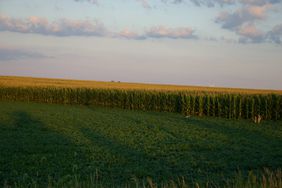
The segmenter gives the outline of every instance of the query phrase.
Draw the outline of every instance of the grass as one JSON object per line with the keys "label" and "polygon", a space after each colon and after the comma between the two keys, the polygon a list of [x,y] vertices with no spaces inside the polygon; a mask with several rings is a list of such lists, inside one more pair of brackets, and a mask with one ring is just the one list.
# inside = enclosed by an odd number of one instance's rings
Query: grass
{"label": "grass", "polygon": [[176,181],[182,177],[191,184],[211,182],[215,185],[224,185],[227,179],[233,179],[236,171],[240,170],[244,178],[251,169],[254,174],[259,173],[265,167],[271,170],[282,169],[282,121],[265,121],[258,125],[246,120],[229,120],[217,118],[186,118],[178,114],[134,111],[86,106],[54,105],[16,102],[0,102],[0,185],[20,185],[24,187],[28,185],[35,185],[39,187],[50,185],[67,185],[75,180],[82,182],[100,182],[96,185],[105,186],[120,186],[125,185],[129,182],[145,182],[150,186],[149,176],[157,185],[169,183],[169,179]]}
{"label": "grass", "polygon": [[79,80],[54,79],[44,78],[21,77],[8,76],[0,76],[0,86],[9,87],[51,87],[74,88],[90,88],[111,89],[115,89],[138,90],[146,90],[169,91],[185,91],[206,92],[229,93],[257,94],[268,94],[272,93],[277,94],[282,94],[282,90],[273,90],[251,89],[233,88],[211,87],[192,86],[176,85],[147,84],[137,83],[112,82],[93,81]]}

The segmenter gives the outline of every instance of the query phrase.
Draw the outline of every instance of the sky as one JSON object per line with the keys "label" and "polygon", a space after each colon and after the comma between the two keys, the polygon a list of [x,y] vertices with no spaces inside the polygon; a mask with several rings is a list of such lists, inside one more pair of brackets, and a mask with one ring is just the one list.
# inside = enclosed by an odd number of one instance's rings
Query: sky
{"label": "sky", "polygon": [[88,80],[153,83],[225,87],[272,89],[282,89],[282,0],[47,0],[0,0],[0,75],[58,78]]}

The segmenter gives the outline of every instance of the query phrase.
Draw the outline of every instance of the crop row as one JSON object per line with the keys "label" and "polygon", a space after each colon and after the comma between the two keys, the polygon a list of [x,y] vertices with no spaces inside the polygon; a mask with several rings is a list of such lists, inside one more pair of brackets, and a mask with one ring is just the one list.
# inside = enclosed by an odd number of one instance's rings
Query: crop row
{"label": "crop row", "polygon": [[259,115],[268,120],[278,120],[282,119],[282,95],[274,94],[247,94],[225,93],[197,92],[174,92],[134,90],[104,89],[76,88],[59,88],[51,87],[47,88],[35,87],[0,87],[0,100],[11,101],[26,101],[61,104],[70,104],[93,105],[111,107],[116,107],[125,109],[151,111],[175,112],[187,115],[222,117],[232,119],[249,119]]}

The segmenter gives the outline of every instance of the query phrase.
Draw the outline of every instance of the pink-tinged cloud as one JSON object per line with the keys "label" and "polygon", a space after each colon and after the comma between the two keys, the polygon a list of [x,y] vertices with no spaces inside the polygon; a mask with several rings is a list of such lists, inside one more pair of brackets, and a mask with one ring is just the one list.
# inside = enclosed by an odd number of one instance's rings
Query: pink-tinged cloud
{"label": "pink-tinged cloud", "polygon": [[235,32],[242,37],[239,38],[239,42],[245,43],[250,42],[254,42],[258,43],[259,42],[263,42],[265,39],[265,33],[257,29],[255,25],[251,23],[242,26]]}
{"label": "pink-tinged cloud", "polygon": [[141,34],[125,29],[115,35],[117,37],[119,37],[128,39],[145,40],[143,39],[156,38],[161,39],[161,38],[180,39],[195,39],[199,38],[195,35],[194,34],[194,30],[189,27],[183,27],[171,28],[163,26],[156,26],[148,29],[143,33]]}
{"label": "pink-tinged cloud", "polygon": [[246,24],[248,25],[242,26],[243,27],[239,28],[238,33],[239,34],[243,36],[250,37],[250,38],[254,38],[258,37],[263,36],[263,32],[259,31],[255,26],[256,25],[250,24]]}
{"label": "pink-tinged cloud", "polygon": [[256,43],[269,42],[273,43],[280,44],[282,43],[281,38],[282,40],[282,24],[279,24],[273,27],[272,30],[271,30],[267,32],[260,31],[253,23],[250,23],[248,24],[243,25],[235,32],[240,36],[239,41],[241,43]]}
{"label": "pink-tinged cloud", "polygon": [[103,24],[97,21],[81,20],[77,20],[61,19],[57,21],[53,21],[51,22],[44,18],[33,16],[26,19],[18,19],[12,18],[5,16],[0,16],[0,31],[6,31],[24,33],[32,33],[44,35],[61,36],[59,37],[68,36],[87,36],[108,37],[123,38],[140,40],[150,38],[167,38],[180,39],[197,38],[194,34],[193,36],[194,31],[188,27],[170,28],[162,26],[153,27],[142,34],[135,33],[127,29],[125,29],[118,33],[113,31],[108,31]]}
{"label": "pink-tinged cloud", "polygon": [[222,28],[233,30],[242,25],[246,23],[254,22],[256,20],[260,20],[265,18],[266,16],[266,11],[270,9],[271,7],[271,5],[267,4],[268,5],[258,6],[251,6],[243,7],[239,9],[234,12],[230,13],[225,11],[226,12],[221,12],[216,19],[215,22],[218,23],[222,24]]}
{"label": "pink-tinged cloud", "polygon": [[189,27],[167,28],[169,27],[161,26],[156,26],[158,27],[153,27],[146,32],[145,35],[146,37],[153,38],[165,38],[182,39],[197,38],[194,34],[193,36],[194,30]]}
{"label": "pink-tinged cloud", "polygon": [[61,20],[51,22],[44,18],[33,16],[26,19],[18,19],[12,18],[5,16],[0,16],[0,31],[6,31],[24,33],[33,33],[45,35],[64,36],[105,36],[107,33],[107,31],[101,22],[95,21],[84,20],[82,21],[78,20],[60,19]]}
{"label": "pink-tinged cloud", "polygon": [[259,19],[262,19],[266,17],[266,11],[270,9],[273,6],[270,4],[266,4],[262,6],[251,6],[247,7],[247,12],[248,10],[249,14]]}
{"label": "pink-tinged cloud", "polygon": [[[266,1],[261,0],[260,2],[262,5],[257,4],[255,5],[252,5],[256,3],[250,0],[244,0],[244,4],[245,3],[249,4],[240,8],[235,11],[230,13],[225,11],[226,12],[221,12],[216,19],[215,22],[221,24],[222,29],[226,29],[231,31],[237,34],[240,38],[239,37],[239,42],[245,43],[254,42],[262,42],[269,41],[270,36],[271,35],[258,30],[255,25],[258,20],[263,20],[267,18],[267,14],[269,10],[273,7],[271,3],[276,3],[276,1],[275,0],[271,1]],[[271,41],[273,41],[272,38]]]}
{"label": "pink-tinged cloud", "polygon": [[125,29],[123,30],[115,35],[117,36],[115,37],[130,39],[145,39],[145,37],[135,32],[129,30],[129,29]]}

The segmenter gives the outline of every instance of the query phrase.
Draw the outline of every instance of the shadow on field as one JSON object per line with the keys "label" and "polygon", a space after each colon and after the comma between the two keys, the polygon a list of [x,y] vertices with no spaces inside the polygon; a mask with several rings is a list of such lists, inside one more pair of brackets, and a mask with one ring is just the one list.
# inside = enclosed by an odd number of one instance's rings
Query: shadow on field
{"label": "shadow on field", "polygon": [[3,124],[0,122],[0,184],[1,187],[4,183],[12,185],[17,182],[24,186],[31,182],[37,182],[42,186],[48,184],[48,179],[56,180],[60,179],[66,181],[68,176],[75,173],[73,169],[75,164],[78,163],[83,156],[77,156],[76,147],[70,140],[62,135],[50,130],[43,122],[27,113],[23,111],[12,112],[10,116],[13,121],[11,124]]}
{"label": "shadow on field", "polygon": [[103,170],[109,171],[110,177],[114,182],[121,181],[128,182],[130,178],[138,177],[136,178],[141,179],[148,177],[153,177],[157,180],[164,182],[176,176],[171,172],[176,169],[172,169],[170,164],[160,156],[155,156],[155,157],[148,155],[141,151],[122,144],[89,129],[83,128],[85,129],[81,129],[82,134],[88,139],[91,140],[92,144],[100,147],[104,149],[112,157],[112,161],[107,163],[108,167]]}
{"label": "shadow on field", "polygon": [[245,127],[239,124],[239,122],[230,121],[232,124],[232,126],[228,125],[228,121],[223,122],[214,120],[210,121],[206,119],[198,119],[194,118],[189,120],[190,124],[199,128],[206,129],[210,134],[214,134],[223,135],[225,138],[221,141],[217,143],[213,140],[210,140],[210,142],[214,142],[219,146],[217,152],[210,152],[208,158],[214,159],[218,159],[222,161],[223,164],[225,161],[229,168],[251,170],[261,169],[264,167],[272,168],[274,169],[282,165],[282,138],[267,131],[268,127],[262,127],[265,125],[259,125],[255,124],[252,126],[262,126],[259,128],[252,128],[250,123]]}
{"label": "shadow on field", "polygon": [[[187,121],[202,128],[206,128],[214,132],[223,133],[227,135],[233,136],[234,135],[247,138],[247,137],[254,138],[259,138],[263,140],[268,142],[273,141],[277,141],[277,139],[281,139],[279,140],[282,141],[281,137],[272,137],[275,135],[270,135],[265,132],[265,131],[268,127],[264,124],[257,124],[249,122],[248,123],[245,127],[239,124],[240,120],[227,120],[223,123],[222,119],[212,119],[212,120],[196,118],[192,118]],[[247,120],[241,120],[242,121],[246,124]],[[231,127],[228,123],[232,124],[232,126]],[[252,126],[256,126],[257,127],[252,127]]]}
{"label": "shadow on field", "polygon": [[[270,132],[266,133],[263,129],[252,129],[243,127],[240,122],[230,121],[234,126],[228,125],[229,121],[222,119],[210,119],[193,118],[186,119],[179,116],[161,114],[161,117],[156,114],[147,113],[145,121],[143,116],[133,116],[125,115],[119,118],[119,120],[129,119],[125,122],[133,129],[146,129],[147,138],[153,139],[151,144],[147,145],[140,145],[140,149],[132,147],[126,143],[126,137],[122,142],[119,134],[112,134],[111,138],[102,132],[97,132],[89,128],[81,129],[82,134],[93,143],[91,145],[98,145],[106,150],[114,159],[105,170],[112,174],[119,171],[123,178],[133,175],[140,177],[151,176],[158,180],[167,180],[176,177],[184,176],[187,178],[202,180],[214,180],[233,176],[235,172],[239,169],[245,172],[248,170],[260,170],[265,167],[272,168],[276,168],[282,164],[282,153],[281,146],[282,142],[281,137],[270,136]],[[155,142],[159,139],[153,136],[155,131],[162,132],[166,135],[164,139],[159,142]],[[252,126],[250,123],[242,121],[247,126]],[[160,123],[154,126],[154,122]],[[147,130],[149,124],[151,129]],[[133,138],[134,135],[127,135]],[[118,176],[111,178],[116,179]],[[161,118],[158,122],[157,118]]]}
{"label": "shadow on field", "polygon": [[[152,116],[148,113],[132,117],[125,112],[125,115],[120,113],[108,114],[99,111],[88,116],[93,119],[78,119],[81,114],[67,121],[60,121],[57,117],[62,115],[63,119],[71,114],[63,115],[59,112],[51,112],[59,114],[53,120],[51,115],[41,120],[23,111],[10,113],[11,123],[4,124],[0,122],[0,187],[6,179],[9,182],[37,181],[42,185],[47,185],[49,176],[56,180],[66,182],[78,175],[83,178],[99,171],[99,177],[102,183],[113,185],[121,185],[134,177],[141,178],[151,177],[157,182],[164,182],[177,177],[184,177],[189,180],[202,181],[211,180],[220,181],[222,177],[231,177],[237,169],[244,171],[267,167],[273,168],[280,167],[282,163],[281,137],[277,136],[271,137],[272,130],[265,134],[263,129],[252,130],[251,128],[245,128],[238,123],[230,126],[227,121],[194,118],[186,119],[179,116],[157,115]],[[131,135],[126,134],[130,128]],[[111,126],[108,130],[104,126]]]}

